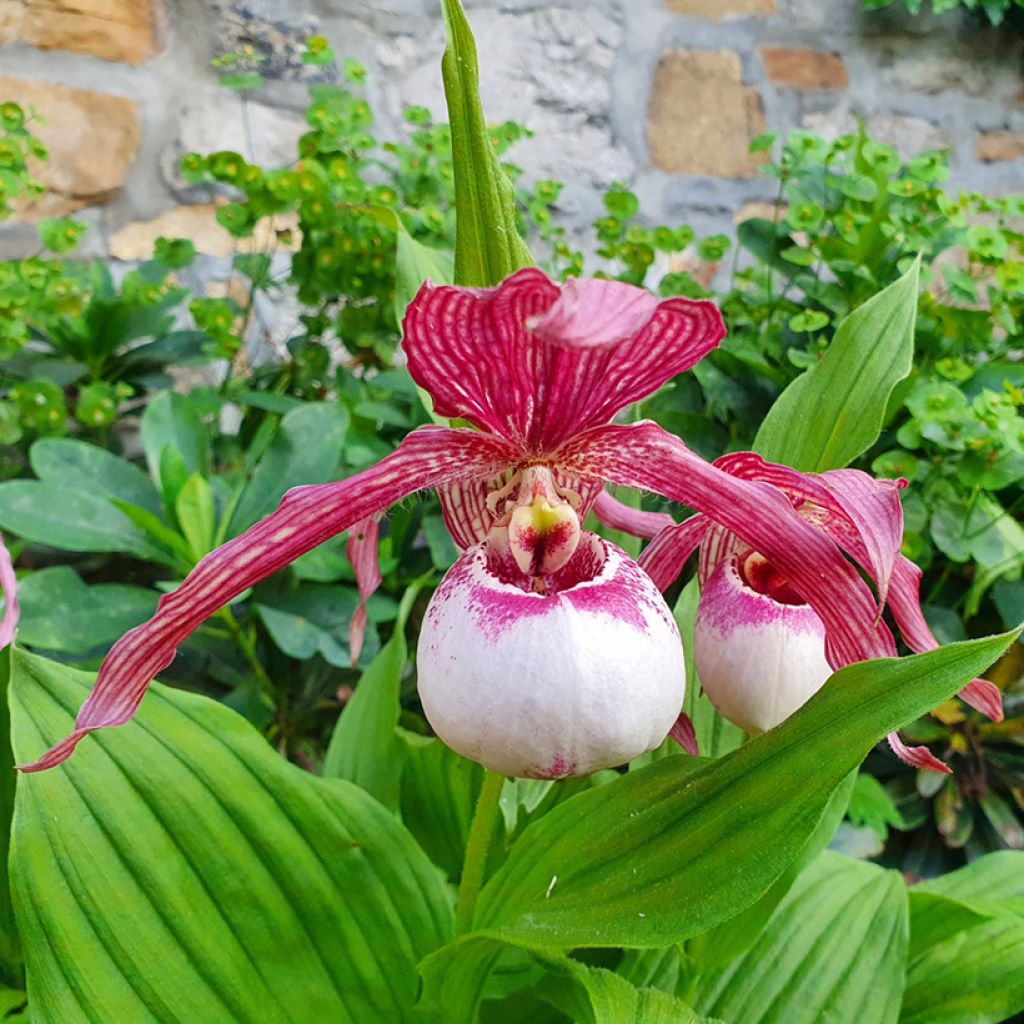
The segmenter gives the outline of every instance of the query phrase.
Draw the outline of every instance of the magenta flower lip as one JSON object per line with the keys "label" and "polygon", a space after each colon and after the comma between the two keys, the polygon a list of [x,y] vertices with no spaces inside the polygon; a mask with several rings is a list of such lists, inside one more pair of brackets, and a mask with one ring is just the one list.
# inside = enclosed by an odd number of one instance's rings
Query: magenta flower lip
{"label": "magenta flower lip", "polygon": [[[348,541],[364,600],[373,587],[376,520],[389,506],[418,491],[432,487],[439,493],[446,524],[463,551],[485,541],[500,515],[487,499],[532,466],[546,467],[559,495],[570,495],[580,523],[609,482],[647,490],[696,509],[706,549],[729,546],[729,536],[765,557],[819,616],[825,628],[829,661],[833,666],[896,653],[894,639],[879,614],[889,587],[908,589],[907,571],[888,557],[891,537],[873,516],[823,529],[800,515],[787,491],[788,475],[776,480],[756,456],[738,455],[711,466],[654,423],[612,425],[616,412],[648,395],[716,347],[726,333],[721,315],[711,302],[675,298],[659,302],[643,290],[616,282],[592,280],[557,285],[537,270],[527,268],[490,290],[424,285],[406,312],[403,346],[411,376],[432,396],[438,415],[469,421],[476,429],[425,427],[411,432],[394,452],[367,470],[340,482],[292,489],[272,514],[204,558],[175,591],[162,597],[153,618],[122,637],[109,652],[71,734],[22,770],[35,771],[61,763],[88,732],[129,721],[153,678],[172,661],[179,645],[220,606],[329,538],[354,527],[364,540]],[[880,588],[877,598],[840,549],[852,543],[857,561],[864,555]],[[644,564],[653,570],[666,547],[659,536]],[[815,491],[829,493],[828,509],[839,504],[824,475]],[[683,524],[673,536],[696,536],[695,526]],[[844,491],[847,479],[840,476],[833,491]],[[745,472],[746,459],[761,475]]]}

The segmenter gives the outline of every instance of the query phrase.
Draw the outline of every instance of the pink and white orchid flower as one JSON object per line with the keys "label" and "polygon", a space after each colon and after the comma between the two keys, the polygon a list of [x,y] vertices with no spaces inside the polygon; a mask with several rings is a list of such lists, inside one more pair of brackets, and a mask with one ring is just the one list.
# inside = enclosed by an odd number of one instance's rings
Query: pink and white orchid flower
{"label": "pink and white orchid flower", "polygon": [[610,281],[582,280],[559,286],[537,270],[527,268],[491,290],[424,285],[405,315],[403,345],[411,377],[433,397],[437,415],[468,421],[477,429],[419,428],[375,466],[341,482],[292,489],[275,512],[203,559],[174,592],[162,597],[154,617],[127,634],[110,650],[71,734],[23,770],[59,765],[89,732],[130,720],[153,677],[171,662],[180,643],[221,605],[336,534],[354,527],[371,536],[370,522],[390,505],[422,489],[436,488],[451,535],[464,553],[435,593],[420,645],[420,686],[429,719],[455,747],[506,772],[557,777],[619,763],[659,743],[681,706],[684,684],[677,638],[662,599],[623,553],[582,530],[582,521],[608,481],[647,490],[700,510],[715,529],[764,554],[823,622],[832,665],[895,654],[895,645],[870,590],[830,534],[797,514],[787,494],[768,482],[746,479],[708,464],[655,424],[611,425],[617,411],[645,397],[716,347],[726,330],[713,304],[676,298],[660,302],[641,289]]}
{"label": "pink and white orchid flower", "polygon": [[[792,585],[785,569],[736,532],[702,513],[678,524],[665,514],[633,511],[605,493],[595,502],[595,514],[606,524],[653,540],[638,560],[662,591],[679,576],[687,559],[699,547],[698,575],[702,589],[694,630],[694,661],[703,688],[722,715],[751,734],[774,727],[804,704],[844,662],[828,644],[826,626],[819,610]],[[874,581],[877,592],[876,620],[888,607],[908,647],[919,653],[939,646],[922,616],[919,600],[920,570],[899,552],[904,528],[898,492],[906,481],[876,480],[861,471],[848,469],[811,474],[768,462],[753,453],[733,453],[716,460],[716,467],[737,478],[771,485],[788,496],[796,514],[846,551]],[[960,693],[961,698],[997,722],[1002,718],[1001,693],[992,683],[977,678]],[[915,766],[948,773],[948,768],[925,748],[907,748],[894,732],[888,740],[899,757]]]}

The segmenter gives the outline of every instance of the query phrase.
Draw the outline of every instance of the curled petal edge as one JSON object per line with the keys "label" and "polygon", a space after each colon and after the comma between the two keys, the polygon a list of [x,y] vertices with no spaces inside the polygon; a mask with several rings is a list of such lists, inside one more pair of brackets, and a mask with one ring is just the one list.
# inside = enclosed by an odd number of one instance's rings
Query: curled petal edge
{"label": "curled petal edge", "polygon": [[[909,647],[917,654],[932,650],[940,646],[926,622],[921,609],[919,595],[922,573],[919,567],[901,554],[895,562],[889,597],[889,606],[901,634]],[[960,698],[993,721],[1003,721],[1004,713],[1001,691],[988,680],[977,678],[959,693]]]}
{"label": "curled petal edge", "polygon": [[93,689],[77,716],[74,731],[35,761],[18,767],[25,772],[44,770],[65,761],[84,737],[96,729],[124,724],[133,717],[152,679],[172,662],[179,645],[221,606],[321,543],[417,491],[460,477],[492,476],[516,461],[516,451],[500,440],[474,431],[425,426],[409,435],[395,451],[374,466],[341,482],[295,488],[287,493],[276,511],[201,560],[176,590],[161,597],[154,617],[124,635],[106,655]]}
{"label": "curled petal edge", "polygon": [[903,762],[919,769],[945,774],[952,774],[950,767],[933,755],[927,748],[922,746],[910,747],[904,744],[898,733],[893,732],[887,736],[888,744],[896,756]]}

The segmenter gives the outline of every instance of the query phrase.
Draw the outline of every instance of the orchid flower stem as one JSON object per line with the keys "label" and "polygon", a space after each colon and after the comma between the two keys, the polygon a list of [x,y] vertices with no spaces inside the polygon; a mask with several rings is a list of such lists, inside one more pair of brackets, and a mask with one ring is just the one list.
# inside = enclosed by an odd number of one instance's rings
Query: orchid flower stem
{"label": "orchid flower stem", "polygon": [[505,779],[502,775],[485,769],[483,782],[478,798],[468,838],[462,874],[457,896],[455,916],[456,935],[468,932],[472,926],[477,898],[483,883],[488,853],[490,848],[500,798]]}
{"label": "orchid flower stem", "polygon": [[216,614],[224,621],[231,636],[238,646],[264,692],[272,692],[273,684],[256,654],[255,647],[251,637],[247,636],[238,622],[229,606],[225,606]]}

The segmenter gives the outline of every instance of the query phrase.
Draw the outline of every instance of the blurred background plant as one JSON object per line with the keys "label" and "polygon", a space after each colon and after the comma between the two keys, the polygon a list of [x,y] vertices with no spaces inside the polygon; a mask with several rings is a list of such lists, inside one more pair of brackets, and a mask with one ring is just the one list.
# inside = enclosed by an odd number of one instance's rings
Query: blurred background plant
{"label": "blurred background plant", "polygon": [[[936,15],[957,9],[963,9],[983,15],[994,25],[1000,25],[1010,16],[1015,14],[1019,16],[1024,8],[1023,0],[931,0],[930,8]],[[892,5],[897,0],[862,0],[864,9],[868,11],[878,10]],[[925,10],[925,0],[899,0],[911,13],[917,15]]]}
{"label": "blurred background plant", "polygon": [[[218,222],[237,243],[224,295],[198,294],[187,283],[197,252],[187,239],[158,238],[151,257],[116,280],[104,265],[74,258],[84,227],[71,218],[41,223],[39,255],[0,265],[0,467],[10,482],[0,485],[0,527],[15,536],[23,595],[22,643],[67,661],[92,667],[112,640],[149,615],[160,592],[172,588],[201,556],[269,511],[289,486],[342,478],[376,461],[430,414],[395,357],[411,282],[450,278],[454,199],[449,131],[423,107],[407,107],[401,140],[378,138],[361,66],[342,60],[345,82],[312,85],[296,160],[285,167],[262,167],[249,152],[188,153],[180,163],[186,179],[216,197]],[[882,476],[907,477],[905,552],[924,568],[925,615],[941,640],[991,632],[1024,620],[1022,488],[1024,477],[1023,202],[947,193],[948,154],[932,150],[907,161],[860,129],[831,143],[804,131],[754,140],[779,188],[772,215],[739,223],[736,241],[723,234],[699,238],[688,224],[649,224],[636,194],[618,184],[604,194],[604,213],[582,237],[559,223],[560,181],[542,180],[527,188],[509,156],[528,131],[510,122],[491,129],[491,140],[516,186],[524,228],[553,275],[602,274],[671,295],[714,298],[722,307],[730,332],[721,348],[633,412],[658,420],[708,458],[747,447],[780,391],[826,352],[839,321],[923,256],[914,372],[894,393],[881,439],[857,464]],[[411,611],[413,629],[430,591],[456,554],[433,497],[395,509],[382,527],[382,586],[370,603],[366,645],[356,668],[351,667],[347,625],[359,599],[342,541],[331,542],[235,602],[188,642],[165,678],[216,696],[248,715],[286,755],[314,770],[323,762],[338,715],[394,627],[402,595],[423,588]],[[868,765],[885,787],[859,787],[850,820],[874,831],[887,852],[926,873],[990,848],[1024,845],[1024,687],[1019,659],[1000,670],[1009,719],[988,725],[958,703],[919,723],[914,737],[954,763],[952,780],[914,775],[880,754]],[[35,115],[10,102],[1,108],[0,181],[5,214],[39,194],[25,160],[46,158],[31,129]],[[223,86],[236,94],[244,127],[251,91],[263,85],[259,55],[244,49],[214,62]],[[254,315],[259,301],[296,303],[296,328],[283,343],[265,344]],[[425,731],[404,653],[398,672],[410,737]],[[313,66],[337,61],[325,38],[310,38],[303,59]]]}

